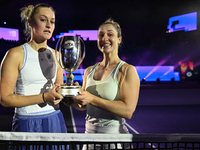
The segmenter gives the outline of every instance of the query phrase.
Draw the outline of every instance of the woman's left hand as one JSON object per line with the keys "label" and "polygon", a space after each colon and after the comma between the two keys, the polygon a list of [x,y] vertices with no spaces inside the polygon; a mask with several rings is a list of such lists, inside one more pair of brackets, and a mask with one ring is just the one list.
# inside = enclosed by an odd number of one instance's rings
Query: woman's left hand
{"label": "woman's left hand", "polygon": [[92,102],[94,96],[88,92],[86,91],[81,91],[83,92],[78,92],[79,96],[74,97],[72,98],[76,103],[82,105],[80,106],[84,106]]}

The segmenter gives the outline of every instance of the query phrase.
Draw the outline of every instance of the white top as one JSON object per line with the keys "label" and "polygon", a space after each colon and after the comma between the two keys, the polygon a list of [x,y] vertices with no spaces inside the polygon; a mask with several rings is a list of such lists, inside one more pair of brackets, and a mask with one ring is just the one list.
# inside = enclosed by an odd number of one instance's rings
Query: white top
{"label": "white top", "polygon": [[[53,87],[56,79],[57,65],[54,59],[52,51],[50,47],[46,47],[48,48],[46,50],[42,52],[36,51],[27,43],[26,42],[23,46],[24,50],[24,61],[23,66],[19,73],[15,89],[15,94],[28,96],[29,95],[34,95],[47,92]],[[47,114],[53,112],[58,109],[59,109],[59,105],[53,106],[48,104],[42,103],[41,104],[37,104],[18,108],[15,108],[15,113],[19,115],[31,116],[32,115],[38,115]]]}

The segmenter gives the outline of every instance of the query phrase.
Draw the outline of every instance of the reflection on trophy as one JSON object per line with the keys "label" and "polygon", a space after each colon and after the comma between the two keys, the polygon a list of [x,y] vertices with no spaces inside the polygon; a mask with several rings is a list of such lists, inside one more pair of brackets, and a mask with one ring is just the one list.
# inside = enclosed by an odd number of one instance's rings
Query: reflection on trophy
{"label": "reflection on trophy", "polygon": [[56,53],[55,51],[56,57],[62,69],[69,73],[66,76],[66,83],[65,83],[59,87],[58,92],[60,94],[65,97],[70,97],[77,96],[79,91],[81,91],[81,86],[77,85],[76,86],[73,82],[74,77],[72,73],[74,71],[78,69],[85,56],[85,46],[83,41],[80,37],[76,36],[62,36],[58,41],[56,47]]}

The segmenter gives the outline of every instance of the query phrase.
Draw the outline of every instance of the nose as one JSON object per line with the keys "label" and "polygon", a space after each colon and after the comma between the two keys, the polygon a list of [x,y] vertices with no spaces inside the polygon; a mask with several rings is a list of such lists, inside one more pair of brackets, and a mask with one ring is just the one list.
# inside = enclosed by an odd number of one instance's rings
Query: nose
{"label": "nose", "polygon": [[107,41],[108,40],[108,36],[106,35],[105,34],[102,38],[102,41]]}
{"label": "nose", "polygon": [[46,22],[46,27],[49,28],[51,27],[51,22],[49,21]]}

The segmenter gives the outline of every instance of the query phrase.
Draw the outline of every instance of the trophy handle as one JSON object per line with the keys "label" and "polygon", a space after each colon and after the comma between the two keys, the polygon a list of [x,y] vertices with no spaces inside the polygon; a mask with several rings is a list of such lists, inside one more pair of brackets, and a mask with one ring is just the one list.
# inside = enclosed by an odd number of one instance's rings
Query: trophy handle
{"label": "trophy handle", "polygon": [[79,37],[79,38],[83,45],[83,53],[82,58],[80,55],[81,60],[79,61],[79,65],[80,65],[85,57],[85,45],[82,39],[82,38]]}
{"label": "trophy handle", "polygon": [[[65,70],[65,69],[62,63],[61,58],[61,44],[63,40],[63,37],[61,37],[60,39],[59,37],[58,43],[57,41],[55,52],[56,58],[60,65],[63,70]],[[56,54],[59,53],[59,56]]]}
{"label": "trophy handle", "polygon": [[61,39],[60,37],[56,45],[55,53],[57,61],[59,62],[59,57],[57,55],[58,50],[58,46],[61,40]]}

